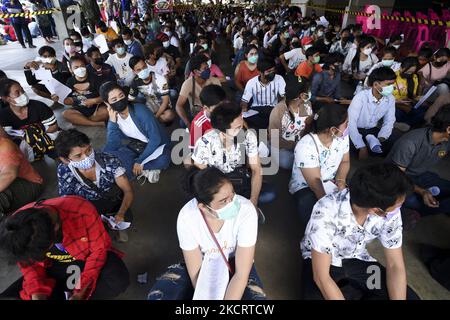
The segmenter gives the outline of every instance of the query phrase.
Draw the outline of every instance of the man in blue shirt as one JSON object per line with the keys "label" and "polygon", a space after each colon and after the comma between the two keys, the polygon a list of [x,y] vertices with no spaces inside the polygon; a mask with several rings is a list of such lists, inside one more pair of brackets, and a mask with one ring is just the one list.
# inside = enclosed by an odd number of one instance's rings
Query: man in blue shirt
{"label": "man in blue shirt", "polygon": [[127,52],[133,55],[133,56],[144,57],[143,49],[141,44],[134,38],[133,33],[129,28],[124,28],[121,34],[124,42],[127,47]]}
{"label": "man in blue shirt", "polygon": [[[26,47],[24,41],[22,32],[24,33],[27,39],[28,45],[29,43],[29,48],[37,48],[33,44],[31,35],[26,19],[23,17],[15,17],[11,19],[11,24],[13,27],[18,40],[24,49]],[[11,14],[24,13],[21,3],[17,0],[4,0],[3,4],[2,9],[5,13]]]}

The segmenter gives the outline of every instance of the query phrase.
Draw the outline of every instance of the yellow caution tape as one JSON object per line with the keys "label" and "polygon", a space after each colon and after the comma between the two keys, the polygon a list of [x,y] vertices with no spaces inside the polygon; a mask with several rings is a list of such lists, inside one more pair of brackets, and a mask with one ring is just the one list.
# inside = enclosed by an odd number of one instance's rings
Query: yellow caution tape
{"label": "yellow caution tape", "polygon": [[60,9],[56,8],[52,8],[52,9],[40,11],[31,12],[23,13],[25,12],[19,13],[15,13],[11,14],[7,13],[3,14],[0,13],[0,18],[6,19],[7,18],[27,17],[29,17],[39,15],[44,15],[51,14],[56,11],[60,11]]}
{"label": "yellow caution tape", "polygon": [[364,16],[368,17],[373,16],[378,19],[388,20],[392,20],[404,22],[409,22],[428,25],[429,24],[433,26],[437,25],[440,26],[445,26],[450,27],[450,21],[432,20],[425,19],[421,19],[413,17],[393,16],[372,14],[364,12],[350,11],[335,9],[325,7],[321,6],[315,6],[307,5],[306,7],[314,9],[318,9],[337,13],[355,15],[360,16]]}

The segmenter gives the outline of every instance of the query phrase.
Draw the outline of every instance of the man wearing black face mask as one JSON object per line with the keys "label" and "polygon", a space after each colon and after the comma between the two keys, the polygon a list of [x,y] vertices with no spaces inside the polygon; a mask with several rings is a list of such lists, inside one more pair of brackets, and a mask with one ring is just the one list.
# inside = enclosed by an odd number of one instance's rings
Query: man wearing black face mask
{"label": "man wearing black face mask", "polygon": [[114,69],[111,65],[104,63],[104,59],[101,54],[99,49],[93,45],[87,50],[86,55],[90,63],[87,67],[88,72],[96,78],[99,85],[109,81],[116,81],[116,74]]}
{"label": "man wearing black face mask", "polygon": [[[258,61],[257,68],[260,73],[260,75],[249,80],[245,87],[241,102],[241,106],[244,113],[244,117],[251,128],[260,129],[267,129],[269,122],[270,113],[275,105],[284,98],[286,84],[284,78],[275,74],[275,66],[274,61],[267,59],[262,59]],[[257,114],[247,117],[245,113],[249,110],[249,101],[252,100],[251,110],[259,112]]]}

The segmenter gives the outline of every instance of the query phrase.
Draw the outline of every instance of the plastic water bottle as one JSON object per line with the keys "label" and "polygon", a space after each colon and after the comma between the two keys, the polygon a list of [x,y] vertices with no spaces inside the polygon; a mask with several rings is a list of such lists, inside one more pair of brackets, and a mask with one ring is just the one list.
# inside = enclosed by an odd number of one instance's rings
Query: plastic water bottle
{"label": "plastic water bottle", "polygon": [[428,187],[428,191],[433,195],[431,196],[438,196],[440,193],[440,188],[437,186],[433,186],[429,188]]}

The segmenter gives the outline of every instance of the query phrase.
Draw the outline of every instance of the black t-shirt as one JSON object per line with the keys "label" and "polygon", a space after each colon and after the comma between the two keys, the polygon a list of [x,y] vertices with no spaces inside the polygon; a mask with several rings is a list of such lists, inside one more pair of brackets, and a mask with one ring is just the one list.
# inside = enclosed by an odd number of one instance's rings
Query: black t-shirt
{"label": "black t-shirt", "polygon": [[179,51],[175,46],[171,45],[168,48],[164,49],[165,53],[169,54],[174,60],[175,61],[176,59],[181,57]]}
{"label": "black t-shirt", "polygon": [[115,72],[114,68],[110,65],[106,63],[103,63],[100,70],[95,70],[92,65],[88,64],[86,68],[87,68],[88,72],[92,77],[96,79],[95,81],[100,85],[106,82],[111,81],[115,82],[116,80]]}
{"label": "black t-shirt", "polygon": [[332,44],[331,41],[328,45],[324,43],[324,39],[320,39],[316,41],[314,45],[317,49],[318,48],[320,54],[328,54]]}
{"label": "black t-shirt", "polygon": [[[88,76],[86,80],[81,81],[77,80],[75,76],[71,77],[67,82],[67,86],[73,90],[70,96],[74,101],[74,105],[77,106],[81,104],[85,100],[99,97],[98,91],[101,84],[97,76],[94,75],[88,71]],[[83,87],[83,85],[87,87],[80,89],[80,86]]]}
{"label": "black t-shirt", "polygon": [[22,129],[27,126],[32,124],[41,123],[44,125],[50,126],[56,123],[56,119],[52,110],[45,104],[39,101],[34,100],[30,100],[28,104],[28,117],[22,120],[17,117],[11,109],[10,106],[0,110],[0,125],[5,128],[10,128],[16,130]]}

